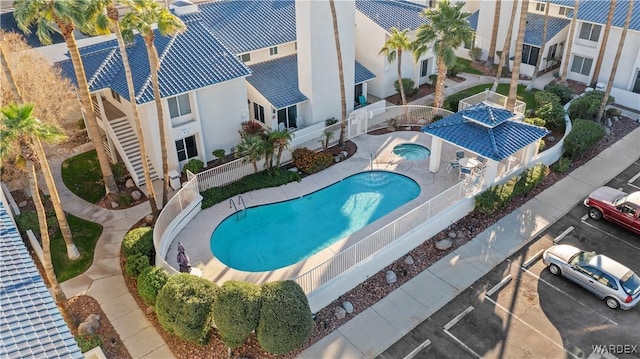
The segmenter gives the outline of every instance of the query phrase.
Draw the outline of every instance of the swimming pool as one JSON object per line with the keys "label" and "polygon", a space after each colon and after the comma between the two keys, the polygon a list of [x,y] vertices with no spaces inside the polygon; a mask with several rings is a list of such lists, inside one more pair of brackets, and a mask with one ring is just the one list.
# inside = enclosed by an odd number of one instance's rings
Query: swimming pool
{"label": "swimming pool", "polygon": [[428,158],[430,155],[430,150],[426,147],[418,144],[412,143],[404,143],[395,146],[392,151],[395,154],[399,156],[404,159],[411,160],[422,160]]}
{"label": "swimming pool", "polygon": [[420,194],[420,187],[414,180],[403,175],[381,171],[370,171],[356,174],[310,194],[291,200],[247,208],[245,216],[231,215],[221,222],[211,235],[210,247],[214,256],[227,266],[239,270],[253,272],[270,271],[293,264],[305,259],[358,230],[415,198]]}

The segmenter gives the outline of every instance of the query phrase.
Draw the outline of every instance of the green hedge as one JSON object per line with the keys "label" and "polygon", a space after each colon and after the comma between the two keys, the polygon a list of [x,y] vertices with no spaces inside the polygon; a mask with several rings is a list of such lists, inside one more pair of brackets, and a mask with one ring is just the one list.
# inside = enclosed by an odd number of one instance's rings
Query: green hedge
{"label": "green hedge", "polygon": [[[578,98],[574,99],[571,103],[568,110],[569,116],[573,122],[575,119],[585,119],[590,120],[595,118],[604,97],[605,92],[599,91],[591,91]],[[611,95],[608,99],[607,104],[613,103],[614,99]]]}
{"label": "green hedge", "polygon": [[510,200],[516,196],[524,194],[528,192],[542,181],[550,171],[545,164],[537,164],[537,165],[524,171],[520,176],[513,176],[506,182],[500,185],[494,186],[474,198],[476,212],[477,211],[482,214],[488,215],[505,206]]}
{"label": "green hedge", "polygon": [[125,268],[125,272],[131,277],[136,278],[146,269],[150,267],[150,257],[146,255],[140,254],[134,254],[126,258]]}
{"label": "green hedge", "polygon": [[279,281],[267,283],[262,286],[263,303],[260,312],[260,320],[256,331],[258,342],[264,350],[270,353],[279,355],[288,353],[298,348],[306,342],[311,334],[313,326],[312,314],[306,296],[297,283],[290,281]]}
{"label": "green hedge", "polygon": [[227,281],[219,289],[216,300],[213,305],[213,315],[221,340],[230,348],[235,348],[243,344],[249,336],[258,326],[262,301],[260,288],[257,284],[237,281]]}
{"label": "green hedge", "polygon": [[599,140],[603,138],[605,134],[605,130],[601,125],[589,120],[577,119],[573,122],[573,126],[571,132],[566,137],[564,141],[564,155],[570,159],[574,159],[579,157],[596,144]]}
{"label": "green hedge", "polygon": [[554,83],[550,83],[544,87],[544,91],[552,93],[556,95],[559,99],[561,104],[564,105],[570,101],[574,97],[574,92],[569,87]]}
{"label": "green hedge", "polygon": [[560,98],[556,95],[554,93],[543,91],[539,91],[534,94],[534,98],[536,102],[537,105],[540,106],[551,103],[551,104],[556,103],[560,104]]}
{"label": "green hedge", "polygon": [[153,231],[151,227],[141,227],[129,231],[125,236],[122,243],[122,250],[125,257],[126,258],[136,254],[141,254],[150,257],[153,250]]}
{"label": "green hedge", "polygon": [[462,91],[457,93],[456,93],[446,97],[443,103],[443,108],[457,113],[458,109],[459,101],[475,94],[477,93],[466,91]]}
{"label": "green hedge", "polygon": [[556,102],[551,102],[542,105],[536,108],[534,112],[535,117],[545,120],[545,127],[551,130],[555,130],[564,131],[566,127],[565,120],[565,114],[564,109],[560,103]]}
{"label": "green hedge", "polygon": [[248,175],[237,181],[224,186],[211,188],[201,193],[203,197],[202,205],[202,209],[208,208],[218,203],[243,193],[262,188],[277,187],[284,184],[295,181],[300,181],[300,177],[297,173],[281,168],[272,168],[272,169]]}
{"label": "green hedge", "polygon": [[171,276],[159,292],[156,299],[156,310],[158,321],[167,332],[175,334],[182,339],[204,344],[211,329],[213,321],[213,314],[212,309],[218,289],[217,285],[210,281],[187,273],[180,273]]}
{"label": "green hedge", "polygon": [[[186,172],[188,169],[191,173],[195,174],[201,172],[204,167],[204,162],[196,158],[192,158],[183,166],[182,173],[186,175]],[[223,155],[224,157],[224,153],[223,151]]]}
{"label": "green hedge", "polygon": [[140,296],[147,305],[154,306],[156,305],[156,299],[159,291],[166,283],[169,278],[168,272],[162,268],[153,266],[145,269],[141,272],[137,279],[137,289]]}

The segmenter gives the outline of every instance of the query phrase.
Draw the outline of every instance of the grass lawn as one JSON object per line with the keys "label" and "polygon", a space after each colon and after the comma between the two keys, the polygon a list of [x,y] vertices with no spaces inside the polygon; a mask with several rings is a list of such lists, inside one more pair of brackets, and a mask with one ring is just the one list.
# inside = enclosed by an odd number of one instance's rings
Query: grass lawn
{"label": "grass lawn", "polygon": [[[537,105],[535,101],[534,94],[539,90],[533,89],[529,92],[525,91],[526,86],[522,85],[518,85],[517,95],[517,99],[526,103],[526,110],[535,109]],[[486,89],[492,87],[493,83],[488,83],[475,86],[462,91],[461,92],[469,93],[469,96],[482,92]],[[496,92],[503,95],[508,96],[509,84],[499,84],[497,88]]]}
{"label": "grass lawn", "polygon": [[95,149],[69,158],[62,163],[62,168],[61,173],[63,182],[68,189],[81,198],[93,204],[97,203],[106,193],[99,164]]}
{"label": "grass lawn", "polygon": [[463,58],[458,57],[456,60],[456,64],[462,69],[461,72],[469,73],[472,74],[476,74],[480,75],[484,73],[476,69],[471,66],[471,61]]}
{"label": "grass lawn", "polygon": [[87,270],[92,263],[94,255],[95,246],[101,234],[103,229],[101,225],[93,222],[87,221],[67,213],[67,219],[72,232],[73,240],[80,253],[80,257],[74,261],[68,260],[66,248],[62,235],[59,230],[51,239],[51,253],[55,273],[59,282],[63,282],[80,274]]}

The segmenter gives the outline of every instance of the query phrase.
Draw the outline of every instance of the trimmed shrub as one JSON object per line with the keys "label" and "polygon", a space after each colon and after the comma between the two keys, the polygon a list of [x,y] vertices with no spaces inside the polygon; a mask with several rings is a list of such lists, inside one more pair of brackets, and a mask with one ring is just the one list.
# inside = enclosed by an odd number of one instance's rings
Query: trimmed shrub
{"label": "trimmed shrub", "polygon": [[557,173],[563,173],[567,172],[570,166],[571,162],[569,158],[563,156],[552,166],[552,170]]}
{"label": "trimmed shrub", "polygon": [[569,102],[573,98],[574,94],[573,90],[566,86],[561,85],[556,83],[550,83],[544,87],[544,91],[555,94],[559,99],[561,104],[564,105]]}
{"label": "trimmed shrub", "polygon": [[316,152],[304,147],[295,149],[292,153],[292,156],[295,166],[302,171],[308,174],[312,174],[320,171],[330,166],[333,162],[333,157],[330,153],[322,152]]}
{"label": "trimmed shrub", "polygon": [[592,121],[580,119],[577,119],[573,122],[573,126],[571,131],[566,137],[564,141],[564,155],[570,159],[576,159],[596,144],[599,140],[603,138],[605,134],[604,128],[600,125]]}
{"label": "trimmed shrub", "polygon": [[225,150],[223,149],[216,149],[212,151],[212,154],[216,159],[221,161],[222,162],[224,161],[225,155]]}
{"label": "trimmed shrub", "polygon": [[458,111],[458,107],[459,101],[463,99],[473,95],[474,94],[466,91],[462,91],[455,94],[449,95],[451,96],[446,97],[443,103],[443,108],[451,111],[456,112]]}
{"label": "trimmed shrub", "polygon": [[261,134],[264,132],[264,128],[259,122],[251,120],[252,121],[243,121],[241,124],[240,134],[243,138],[246,135],[256,135]]}
{"label": "trimmed shrub", "polygon": [[338,119],[334,118],[330,118],[326,120],[325,121],[325,127],[328,127],[335,124],[339,122]]}
{"label": "trimmed shrub", "polygon": [[143,300],[147,305],[154,306],[156,305],[156,299],[159,291],[166,283],[169,278],[168,272],[162,268],[153,266],[143,270],[137,278],[137,285],[138,293]]}
{"label": "trimmed shrub", "polygon": [[249,336],[258,326],[262,301],[260,288],[257,284],[237,281],[227,281],[220,288],[213,306],[213,315],[221,340],[230,348],[235,348],[243,344]]}
{"label": "trimmed shrub", "polygon": [[470,58],[473,62],[477,62],[481,57],[483,52],[482,48],[476,47],[472,47],[468,52],[468,54]]}
{"label": "trimmed shrub", "polygon": [[258,342],[264,350],[270,353],[279,355],[288,353],[298,348],[306,342],[311,334],[313,326],[312,314],[306,296],[297,283],[289,280],[266,283],[262,287],[262,295],[263,301],[260,313],[260,320],[256,331]]}
{"label": "trimmed shrub", "polygon": [[[601,104],[605,93],[601,91],[591,91],[580,97],[573,100],[570,105],[568,110],[569,116],[572,121],[579,119],[588,119],[586,120],[594,119]],[[610,96],[606,104],[610,104],[614,102],[614,98]]]}
{"label": "trimmed shrub", "polygon": [[129,231],[125,236],[122,243],[122,249],[124,256],[128,259],[131,255],[140,254],[149,257],[151,256],[153,249],[153,232],[151,227],[141,227]]}
{"label": "trimmed shrub", "polygon": [[125,183],[128,177],[128,172],[124,164],[122,163],[114,163],[116,164],[111,164],[112,173],[113,173],[115,181],[120,184],[121,184]]}
{"label": "trimmed shrub", "polygon": [[180,273],[171,276],[159,292],[156,299],[156,310],[158,321],[167,332],[174,334],[182,339],[204,344],[211,329],[213,321],[213,313],[212,309],[218,289],[217,285],[205,279],[186,273]]}
{"label": "trimmed shrub", "polygon": [[[412,80],[408,78],[402,78],[402,83],[404,90],[406,96],[408,97],[412,96],[416,94],[418,90],[419,89],[415,87],[415,82]],[[394,87],[397,93],[400,94],[400,90],[399,86],[398,81],[394,81]]]}
{"label": "trimmed shrub", "polygon": [[612,108],[608,108],[605,112],[607,118],[616,117],[621,115],[621,111],[619,109],[611,107]]}
{"label": "trimmed shrub", "polygon": [[118,196],[117,200],[119,205],[123,206],[127,206],[131,205],[132,202],[133,204],[133,197],[128,193],[123,191],[118,194]]}
{"label": "trimmed shrub", "polygon": [[535,117],[531,118],[525,118],[524,117],[523,122],[537,126],[541,127],[545,127],[546,123],[547,122],[543,119]]}
{"label": "trimmed shrub", "polygon": [[125,268],[126,273],[131,277],[136,278],[145,270],[150,267],[150,260],[149,256],[141,254],[135,254],[130,256],[126,259]]}
{"label": "trimmed shrub", "polygon": [[560,103],[560,98],[556,95],[550,92],[543,91],[539,91],[534,93],[534,98],[537,105],[540,106],[551,103],[551,104],[556,103]]}
{"label": "trimmed shrub", "polygon": [[458,74],[464,70],[464,67],[457,63],[452,66],[448,68],[447,69],[447,76],[452,77],[457,77]]}
{"label": "trimmed shrub", "polygon": [[556,102],[552,103],[548,103],[540,106],[534,111],[534,116],[545,120],[545,127],[551,130],[555,130],[564,131],[565,127],[566,127],[563,107],[559,103]]}
{"label": "trimmed shrub", "polygon": [[39,235],[40,233],[39,223],[37,213],[34,211],[22,211],[19,215],[15,216],[15,221],[21,233],[25,233],[29,230],[32,230],[35,234]]}
{"label": "trimmed shrub", "polygon": [[204,167],[204,162],[196,158],[192,158],[184,165],[182,170],[183,174],[185,174],[188,169],[191,173],[195,174],[201,171]]}
{"label": "trimmed shrub", "polygon": [[97,334],[86,334],[84,335],[76,335],[74,338],[76,341],[81,352],[84,353],[92,349],[102,345],[102,342],[100,338]]}
{"label": "trimmed shrub", "polygon": [[534,166],[523,171],[514,187],[512,197],[522,195],[526,195],[529,191],[540,183],[546,176],[549,172],[549,167],[541,163]]}

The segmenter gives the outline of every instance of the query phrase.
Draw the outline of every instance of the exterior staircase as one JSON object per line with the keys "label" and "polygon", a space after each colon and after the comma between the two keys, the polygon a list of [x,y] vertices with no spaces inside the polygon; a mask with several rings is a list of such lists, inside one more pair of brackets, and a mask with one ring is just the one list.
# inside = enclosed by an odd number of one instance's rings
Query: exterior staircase
{"label": "exterior staircase", "polygon": [[[144,186],[145,182],[144,171],[142,162],[142,158],[139,146],[139,141],[136,132],[130,124],[126,116],[121,118],[109,121],[110,126],[117,138],[117,139],[125,153],[120,157],[124,158],[125,162],[129,162],[135,173],[134,180],[138,187]],[[148,160],[151,179],[154,180],[160,178],[152,165]]]}

